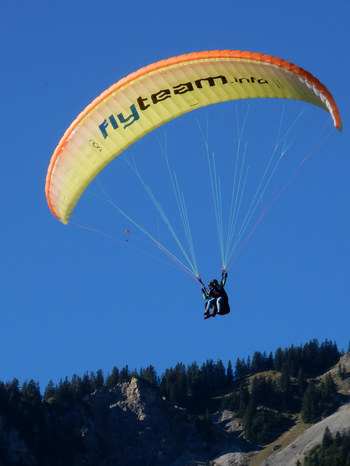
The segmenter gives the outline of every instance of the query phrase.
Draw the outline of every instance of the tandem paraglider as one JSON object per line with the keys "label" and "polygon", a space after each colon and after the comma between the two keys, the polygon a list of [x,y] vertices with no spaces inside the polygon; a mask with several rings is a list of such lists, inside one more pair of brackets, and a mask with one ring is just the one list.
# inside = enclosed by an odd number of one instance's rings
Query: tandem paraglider
{"label": "tandem paraglider", "polygon": [[[331,93],[319,80],[307,71],[285,60],[261,53],[225,50],[216,50],[185,54],[151,64],[121,79],[107,89],[84,109],[67,129],[52,156],[47,173],[45,192],[50,211],[64,224],[68,224],[72,212],[88,185],[109,163],[146,134],[171,120],[192,110],[222,102],[256,98],[285,99],[307,102],[330,112],[335,127],[341,130],[342,126],[339,111]],[[222,167],[229,180],[225,184],[230,193],[226,196],[220,191],[222,184],[216,174],[215,158],[207,156],[212,165],[210,175],[211,189],[215,196],[214,202],[215,214],[222,274],[221,281],[214,279],[206,286],[202,283],[195,255],[195,243],[200,234],[191,235],[190,226],[192,219],[186,208],[184,197],[173,171],[169,169],[170,180],[168,184],[174,191],[181,218],[179,223],[185,232],[178,235],[174,224],[169,221],[162,203],[170,197],[165,194],[159,202],[126,152],[125,159],[134,169],[164,225],[170,233],[172,243],[168,244],[158,232],[153,233],[141,222],[151,217],[151,212],[139,222],[110,198],[106,199],[126,220],[130,228],[143,234],[151,245],[156,247],[180,269],[199,282],[206,301],[205,318],[228,314],[230,310],[227,294],[224,288],[229,268],[274,201],[265,204],[267,190],[289,146],[276,141],[266,168],[258,171],[262,173],[256,184],[257,189],[248,201],[248,211],[240,216],[239,212],[242,202],[247,170],[235,160],[234,170],[231,165]],[[137,235],[133,234],[133,241],[127,241],[131,238],[129,227],[120,241],[130,248]],[[238,148],[235,155],[244,161],[245,153],[238,134]],[[135,194],[129,198],[128,208],[139,202]],[[260,152],[252,161],[253,168],[259,163],[261,158]],[[196,175],[187,184],[189,190],[196,190],[192,185]],[[187,242],[187,250],[181,241],[184,237]],[[208,222],[198,230],[206,231]],[[164,156],[164,165],[168,167],[168,160]],[[180,143],[182,136],[180,132],[177,137]],[[201,237],[202,248],[206,247]],[[187,158],[191,164],[191,154]],[[180,171],[186,171],[182,166]]]}

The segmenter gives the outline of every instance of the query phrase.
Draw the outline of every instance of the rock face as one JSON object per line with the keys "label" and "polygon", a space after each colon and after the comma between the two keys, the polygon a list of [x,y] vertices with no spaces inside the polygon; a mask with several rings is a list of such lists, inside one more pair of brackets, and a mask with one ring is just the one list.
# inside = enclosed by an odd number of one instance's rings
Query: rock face
{"label": "rock face", "polygon": [[240,427],[232,421],[233,415],[228,411],[217,415],[210,421],[205,422],[201,425],[188,421],[185,410],[174,406],[158,396],[154,390],[144,382],[135,378],[129,383],[123,383],[111,390],[103,389],[97,391],[90,396],[88,402],[90,412],[89,423],[83,426],[84,443],[89,454],[89,458],[84,464],[99,466],[106,465],[179,466],[183,466],[190,463],[203,462],[218,455],[223,451],[240,452],[242,448],[237,438],[241,431]]}
{"label": "rock face", "polygon": [[[157,396],[155,391],[144,382],[135,378],[129,383],[123,383],[111,390],[101,389],[92,394],[87,402],[90,409],[89,423],[83,427],[84,442],[90,457],[89,464],[98,465],[136,465],[140,464],[147,465],[169,465],[185,452],[186,448],[190,448],[198,452],[202,449],[202,443],[193,424],[187,422],[184,410],[172,407],[169,403]],[[104,459],[102,464],[101,451]]]}

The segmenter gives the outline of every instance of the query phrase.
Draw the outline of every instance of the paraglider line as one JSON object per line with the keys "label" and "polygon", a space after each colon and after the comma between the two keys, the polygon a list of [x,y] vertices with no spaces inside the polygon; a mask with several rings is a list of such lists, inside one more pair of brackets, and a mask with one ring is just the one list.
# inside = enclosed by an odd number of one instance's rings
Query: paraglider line
{"label": "paraglider line", "polygon": [[175,258],[162,247],[160,243],[156,244],[159,249],[166,254],[168,258],[172,260],[170,263],[144,250],[133,245],[128,242],[121,240],[107,233],[92,227],[75,222],[71,220],[71,224],[78,228],[93,232],[101,235],[108,239],[119,243],[123,245],[139,252],[149,257],[152,257],[160,262],[168,265],[179,270],[179,269],[185,272],[193,278],[197,278],[197,276],[186,269],[186,267],[182,265],[180,261]]}
{"label": "paraglider line", "polygon": [[245,239],[241,244],[235,255],[229,264],[228,269],[232,267],[235,262],[245,246],[249,240],[264,217],[270,210],[280,198],[287,188],[294,180],[299,173],[303,165],[325,144],[325,142],[335,130],[332,127],[330,130],[325,136],[322,136],[323,132],[329,125],[329,123],[326,123],[320,133],[318,138],[316,138],[321,140],[316,142],[312,148],[310,148],[307,154],[290,177],[270,203],[262,212],[260,216],[249,233]]}

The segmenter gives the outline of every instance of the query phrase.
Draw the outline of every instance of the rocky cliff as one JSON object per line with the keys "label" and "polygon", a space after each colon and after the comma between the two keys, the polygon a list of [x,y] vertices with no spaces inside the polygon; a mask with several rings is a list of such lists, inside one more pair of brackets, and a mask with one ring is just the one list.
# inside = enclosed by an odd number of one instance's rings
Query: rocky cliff
{"label": "rocky cliff", "polygon": [[[199,462],[215,457],[222,451],[227,449],[239,451],[243,448],[236,436],[241,432],[230,414],[217,414],[213,420],[189,420],[185,410],[175,406],[159,396],[156,391],[143,380],[132,378],[130,382],[119,384],[112,389],[102,388],[88,396],[80,403],[68,406],[62,411],[52,413],[52,408],[48,402],[44,416],[52,432],[57,432],[56,444],[66,451],[64,461],[43,460],[27,448],[25,438],[15,428],[0,418],[0,466],[51,466],[55,465],[70,466],[84,465],[89,466],[146,466],[167,465],[180,466],[188,464],[195,460]],[[45,442],[50,442],[41,433],[38,442],[43,442],[38,447],[38,451],[50,448]],[[30,428],[36,430],[35,425]]]}
{"label": "rocky cliff", "polygon": [[133,378],[130,383],[123,383],[111,390],[103,389],[97,391],[90,396],[88,402],[90,414],[88,418],[89,423],[82,427],[86,449],[89,453],[89,458],[85,464],[98,465],[153,465],[181,466],[193,462],[203,462],[216,456],[221,452],[230,449],[238,453],[243,449],[243,444],[237,438],[241,433],[240,426],[229,412],[217,413],[212,420],[189,421],[185,410],[172,405],[157,395],[155,390],[139,379]]}

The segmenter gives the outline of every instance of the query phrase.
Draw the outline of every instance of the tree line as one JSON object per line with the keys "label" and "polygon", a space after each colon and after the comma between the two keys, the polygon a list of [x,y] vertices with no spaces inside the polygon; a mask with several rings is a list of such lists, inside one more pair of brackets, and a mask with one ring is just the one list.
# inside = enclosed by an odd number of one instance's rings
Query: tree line
{"label": "tree line", "polygon": [[114,367],[106,377],[101,370],[79,376],[75,374],[68,380],[68,376],[55,385],[51,380],[41,395],[39,384],[31,380],[20,387],[18,380],[6,383],[0,382],[0,415],[7,419],[23,433],[24,437],[30,437],[32,430],[29,426],[37,425],[37,431],[41,430],[45,431],[44,407],[49,406],[52,416],[84,401],[84,397],[101,388],[113,389],[117,384],[130,381],[132,377],[141,378],[157,390],[159,394],[170,402],[188,410],[189,416],[200,416],[204,417],[220,408],[233,410],[241,418],[246,438],[255,443],[267,442],[279,430],[287,426],[290,421],[290,414],[301,412],[304,422],[314,422],[332,412],[339,403],[335,382],[329,373],[322,381],[314,379],[328,370],[339,361],[340,353],[335,343],[327,340],[320,344],[316,339],[305,344],[284,349],[278,348],[273,355],[256,351],[251,358],[237,359],[234,367],[230,360],[225,368],[223,361],[208,360],[200,366],[195,362],[186,366],[181,363],[168,369],[159,377],[152,365],[144,369],[130,371],[127,365],[121,369]]}

